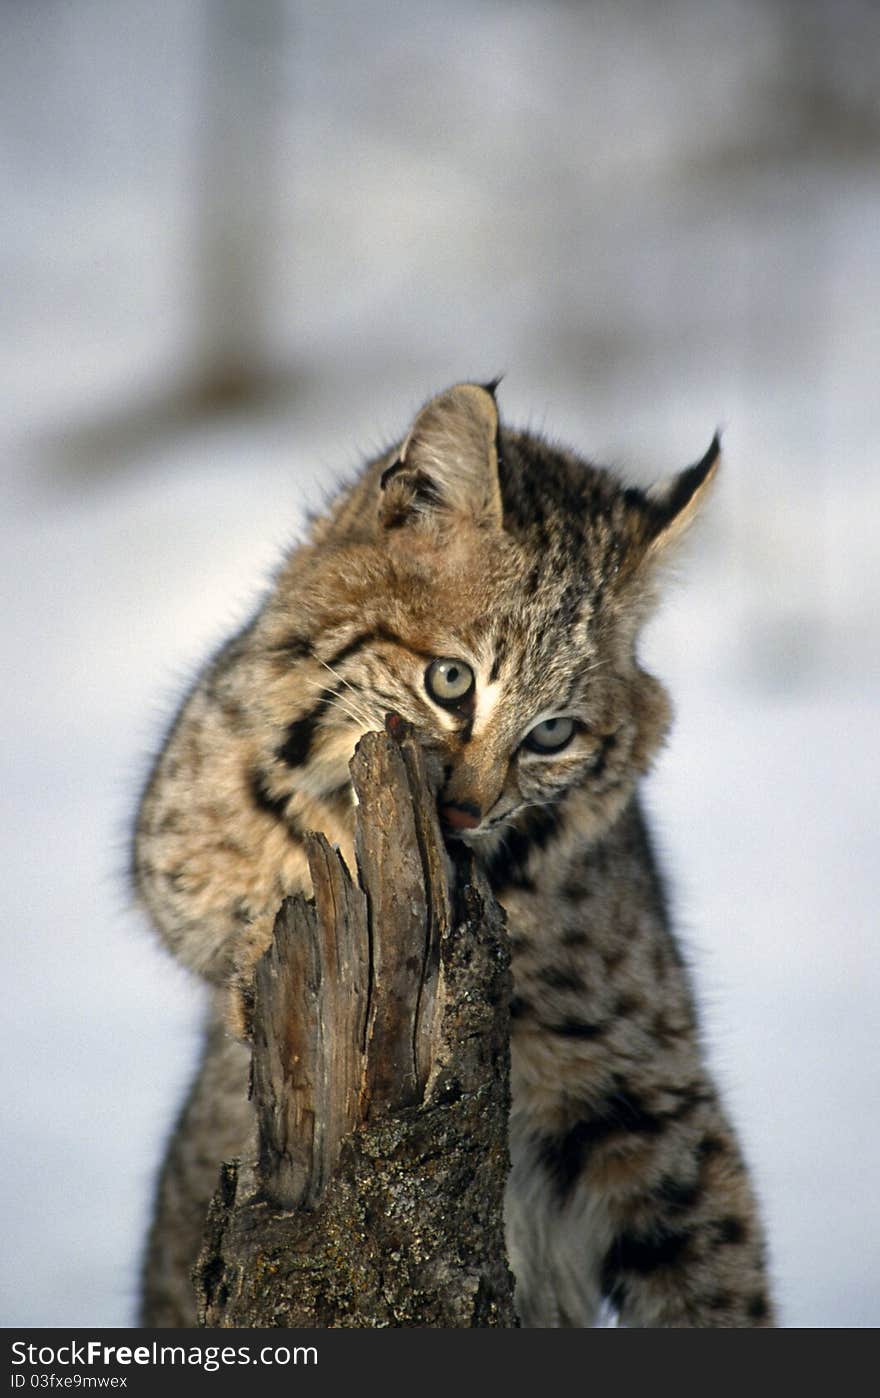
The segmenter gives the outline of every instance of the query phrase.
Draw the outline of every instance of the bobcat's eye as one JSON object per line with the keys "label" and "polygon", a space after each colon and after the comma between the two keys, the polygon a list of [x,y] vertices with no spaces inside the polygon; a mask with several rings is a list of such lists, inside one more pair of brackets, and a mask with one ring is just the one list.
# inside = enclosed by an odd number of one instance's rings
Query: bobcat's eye
{"label": "bobcat's eye", "polygon": [[525,738],[524,746],[533,752],[545,754],[558,752],[570,742],[575,732],[575,721],[569,718],[559,717],[546,720],[536,725]]}
{"label": "bobcat's eye", "polygon": [[428,694],[438,703],[447,707],[456,707],[473,692],[475,681],[474,671],[464,662],[456,659],[442,658],[433,661],[426,670],[425,683]]}

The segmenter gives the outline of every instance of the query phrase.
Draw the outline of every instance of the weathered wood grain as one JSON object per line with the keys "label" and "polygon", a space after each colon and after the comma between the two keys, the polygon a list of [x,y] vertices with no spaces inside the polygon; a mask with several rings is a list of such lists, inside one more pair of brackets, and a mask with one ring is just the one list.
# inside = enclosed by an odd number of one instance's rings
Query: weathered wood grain
{"label": "weathered wood grain", "polygon": [[423,755],[411,733],[398,720],[391,734],[367,734],[350,765],[357,798],[357,882],[321,835],[307,843],[315,898],[286,899],[276,922],[274,944],[258,968],[252,1081],[261,1141],[255,1171],[224,1165],[196,1275],[202,1323],[213,1326],[515,1326],[512,1281],[504,1252],[502,1206],[507,1170],[510,972],[503,914],[464,850],[452,860],[444,847]]}

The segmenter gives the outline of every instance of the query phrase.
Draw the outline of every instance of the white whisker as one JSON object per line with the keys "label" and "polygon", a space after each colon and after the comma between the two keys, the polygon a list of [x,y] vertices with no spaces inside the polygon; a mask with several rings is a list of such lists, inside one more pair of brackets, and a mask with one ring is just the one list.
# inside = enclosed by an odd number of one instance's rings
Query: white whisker
{"label": "white whisker", "polygon": [[[365,705],[351,698],[351,696],[332,692],[324,684],[307,681],[308,686],[314,694],[319,694],[326,701],[328,708],[334,708],[344,713],[353,721],[367,730],[376,726],[376,718]],[[357,691],[352,688],[352,694],[357,695]]]}

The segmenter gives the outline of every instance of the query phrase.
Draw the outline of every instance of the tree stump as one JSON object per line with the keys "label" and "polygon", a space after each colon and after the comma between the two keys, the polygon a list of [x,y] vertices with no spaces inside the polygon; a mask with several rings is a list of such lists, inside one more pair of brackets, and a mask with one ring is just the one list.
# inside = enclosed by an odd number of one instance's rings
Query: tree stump
{"label": "tree stump", "polygon": [[358,801],[356,839],[359,883],[320,834],[307,838],[314,897],[286,899],[276,920],[274,943],[258,967],[252,1078],[259,1128],[259,1156],[253,1168],[226,1163],[209,1215],[196,1277],[201,1325],[228,1327],[511,1327],[517,1325],[503,1235],[502,1205],[508,1166],[510,969],[503,914],[464,847],[451,859],[444,848],[422,752],[401,720],[389,720],[387,733],[365,736],[350,766]]}

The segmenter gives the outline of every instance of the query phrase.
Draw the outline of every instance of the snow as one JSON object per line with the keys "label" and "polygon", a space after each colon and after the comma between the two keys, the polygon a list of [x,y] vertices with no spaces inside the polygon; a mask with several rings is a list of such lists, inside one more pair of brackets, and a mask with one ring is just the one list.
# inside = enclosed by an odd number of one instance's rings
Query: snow
{"label": "snow", "polygon": [[[647,480],[699,457],[720,421],[726,449],[722,480],[646,639],[645,654],[676,697],[676,731],[650,782],[649,804],[700,993],[707,1040],[764,1200],[783,1319],[788,1326],[876,1326],[878,1129],[876,804],[880,575],[876,566],[880,224],[877,12],[842,3],[826,33],[821,4],[807,6],[818,60],[793,66],[784,5],[688,3],[575,6],[531,3],[278,5],[284,36],[266,70],[278,96],[271,196],[260,214],[265,284],[257,328],[268,368],[290,368],[289,389],[236,414],[170,410],[198,350],[197,180],[206,11],[199,3],[8,6],[0,126],[5,337],[0,349],[4,490],[0,528],[5,666],[2,711],[6,971],[2,1321],[5,1325],[130,1325],[154,1168],[195,1054],[201,1009],[198,988],[160,952],[125,888],[128,829],[151,752],[197,664],[256,603],[280,553],[330,483],[399,430],[425,395],[459,378],[503,371],[502,410]],[[810,81],[824,93],[824,118],[810,118]]]}

